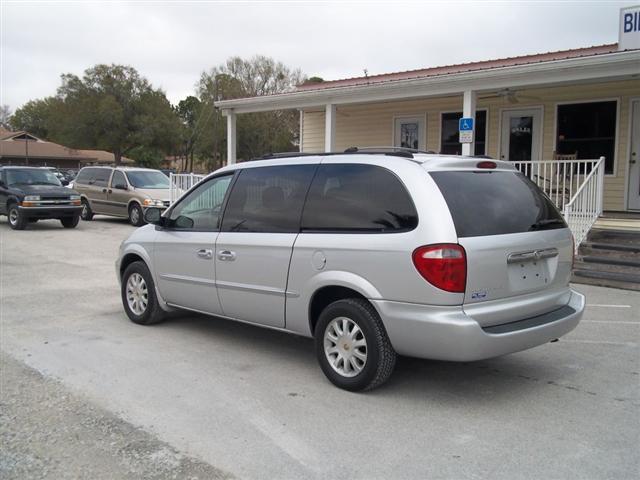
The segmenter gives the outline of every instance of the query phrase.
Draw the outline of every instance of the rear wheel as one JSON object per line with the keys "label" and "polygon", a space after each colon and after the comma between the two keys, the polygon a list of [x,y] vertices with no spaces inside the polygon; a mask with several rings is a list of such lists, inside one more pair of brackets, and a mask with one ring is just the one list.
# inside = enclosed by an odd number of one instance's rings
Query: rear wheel
{"label": "rear wheel", "polygon": [[75,228],[78,224],[80,219],[80,215],[75,215],[73,216],[60,219],[61,222],[64,228]]}
{"label": "rear wheel", "polygon": [[132,263],[126,268],[121,280],[121,296],[124,309],[131,321],[138,324],[145,325],[149,325],[157,323],[165,319],[165,313],[159,305],[155,291],[155,286],[151,275],[145,263],[141,261],[137,261]]}
{"label": "rear wheel", "polygon": [[316,354],[323,372],[332,383],[341,388],[352,391],[370,390],[381,385],[390,377],[395,365],[396,354],[389,340],[379,315],[370,303],[361,298],[349,298],[330,303],[321,313],[315,331]]}
{"label": "rear wheel", "polygon": [[133,225],[137,227],[143,225],[144,223],[143,213],[141,208],[138,204],[134,203],[129,208],[129,222]]}
{"label": "rear wheel", "polygon": [[15,203],[13,203],[9,206],[8,213],[8,218],[10,227],[15,230],[22,230],[25,228],[28,221]]}
{"label": "rear wheel", "polygon": [[90,206],[88,201],[86,199],[82,199],[82,204],[81,217],[83,221],[91,221],[93,218],[93,213]]}

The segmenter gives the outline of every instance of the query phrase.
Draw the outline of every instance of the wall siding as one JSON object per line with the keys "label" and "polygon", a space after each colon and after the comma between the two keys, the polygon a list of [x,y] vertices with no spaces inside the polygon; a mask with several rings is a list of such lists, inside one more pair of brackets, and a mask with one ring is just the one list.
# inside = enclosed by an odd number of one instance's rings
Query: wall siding
{"label": "wall siding", "polygon": [[[621,81],[592,84],[581,84],[537,89],[517,90],[520,94],[529,97],[514,105],[503,99],[477,99],[477,109],[488,109],[487,154],[498,159],[502,110],[538,107],[543,107],[542,159],[551,159],[555,148],[556,104],[565,102],[610,99],[618,100],[617,146],[613,174],[605,176],[604,205],[605,210],[622,210],[626,208],[624,196],[627,182],[630,110],[630,99],[640,97],[640,81]],[[401,116],[426,116],[425,128],[426,150],[440,151],[440,112],[462,111],[462,95],[454,96],[343,106],[337,106],[336,129],[336,150],[343,150],[351,146],[377,146],[392,145],[394,118]],[[303,152],[320,152],[324,150],[324,109],[309,109],[304,112]]]}

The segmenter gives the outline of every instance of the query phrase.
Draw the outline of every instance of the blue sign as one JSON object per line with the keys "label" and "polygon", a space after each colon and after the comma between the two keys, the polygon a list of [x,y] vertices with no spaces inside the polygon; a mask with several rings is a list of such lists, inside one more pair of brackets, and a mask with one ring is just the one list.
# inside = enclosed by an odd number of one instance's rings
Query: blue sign
{"label": "blue sign", "polygon": [[473,131],[474,118],[465,118],[464,117],[459,120],[459,131]]}

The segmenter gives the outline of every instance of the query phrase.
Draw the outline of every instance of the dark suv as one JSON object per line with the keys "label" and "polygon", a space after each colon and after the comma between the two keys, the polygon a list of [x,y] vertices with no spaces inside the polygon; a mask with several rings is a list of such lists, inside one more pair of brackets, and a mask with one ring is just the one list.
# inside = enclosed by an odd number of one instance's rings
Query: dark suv
{"label": "dark suv", "polygon": [[41,219],[59,219],[65,228],[74,228],[78,224],[82,207],[80,195],[73,190],[63,187],[57,176],[48,169],[36,167],[10,167],[0,167],[0,215],[7,215],[10,227],[15,230],[23,230],[29,222],[34,222]]}

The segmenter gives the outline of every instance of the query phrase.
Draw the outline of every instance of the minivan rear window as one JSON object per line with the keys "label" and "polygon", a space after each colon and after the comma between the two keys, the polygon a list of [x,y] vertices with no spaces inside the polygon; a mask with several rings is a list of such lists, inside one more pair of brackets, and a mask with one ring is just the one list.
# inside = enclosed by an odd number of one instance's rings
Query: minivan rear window
{"label": "minivan rear window", "polygon": [[458,237],[471,237],[508,234],[567,227],[563,217],[547,196],[528,178],[520,172],[492,171],[440,171],[430,173],[445,198],[454,222]]}

